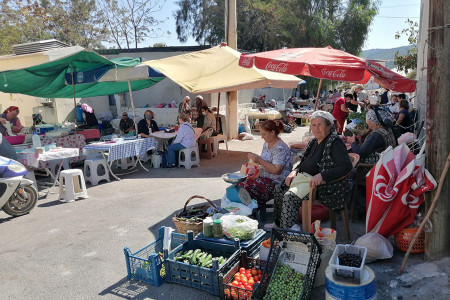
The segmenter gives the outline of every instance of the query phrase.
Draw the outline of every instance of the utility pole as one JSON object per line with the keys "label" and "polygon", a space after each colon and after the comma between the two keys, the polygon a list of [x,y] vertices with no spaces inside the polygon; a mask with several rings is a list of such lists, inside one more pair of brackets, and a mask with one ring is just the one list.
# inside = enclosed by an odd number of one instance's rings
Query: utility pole
{"label": "utility pole", "polygon": [[[428,53],[427,62],[427,97],[426,120],[427,139],[426,158],[426,167],[435,178],[438,180],[443,169],[446,159],[450,150],[450,140],[449,125],[450,107],[449,103],[450,95],[450,29],[447,24],[450,24],[450,1],[446,0],[434,0],[429,2],[429,26],[427,40]],[[450,224],[450,203],[449,199],[450,191],[450,176],[447,176],[439,199],[435,210],[431,216],[431,220],[433,225],[433,233],[426,233],[426,242],[425,259],[434,260],[450,255],[450,236],[449,232]],[[427,210],[436,191],[428,194],[426,200]]]}
{"label": "utility pole", "polygon": [[[236,9],[236,0],[225,0],[225,25],[226,41],[228,46],[236,50],[237,50],[237,32]],[[238,137],[238,106],[237,91],[227,92],[228,95],[226,105],[228,136],[229,139],[233,139]]]}

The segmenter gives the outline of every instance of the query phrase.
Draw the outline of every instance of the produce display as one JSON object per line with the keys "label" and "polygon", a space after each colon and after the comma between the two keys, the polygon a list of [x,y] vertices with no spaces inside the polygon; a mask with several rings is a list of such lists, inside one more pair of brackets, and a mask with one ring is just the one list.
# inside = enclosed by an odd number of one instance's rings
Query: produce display
{"label": "produce display", "polygon": [[203,221],[203,219],[199,217],[195,216],[193,217],[174,217],[173,219],[180,221],[182,221],[192,223],[202,223]]}
{"label": "produce display", "polygon": [[338,255],[339,262],[339,265],[359,268],[361,265],[362,261],[362,257],[358,254],[352,254],[344,252]]}
{"label": "produce display", "polygon": [[181,251],[174,257],[175,261],[183,262],[188,264],[200,266],[199,267],[211,268],[212,266],[212,262],[213,258],[217,258],[220,266],[226,262],[226,260],[223,256],[217,257],[213,257],[212,254],[206,252],[201,249],[197,249],[193,250],[185,251]]}
{"label": "produce display", "polygon": [[237,273],[235,274],[233,279],[229,282],[227,286],[232,286],[224,290],[226,299],[238,300],[242,300],[251,299],[253,288],[254,283],[260,283],[262,275],[262,270],[256,267],[248,269],[241,267]]}
{"label": "produce display", "polygon": [[278,299],[288,300],[292,299],[298,300],[302,294],[305,275],[298,273],[290,267],[278,261],[278,264],[269,284],[266,294],[263,299],[266,300],[280,300]]}
{"label": "produce display", "polygon": [[239,215],[228,215],[228,214],[221,217],[223,228],[223,232],[228,238],[232,239],[236,238],[240,240],[245,240],[254,239],[255,235],[258,228],[258,221],[252,219],[248,217]]}

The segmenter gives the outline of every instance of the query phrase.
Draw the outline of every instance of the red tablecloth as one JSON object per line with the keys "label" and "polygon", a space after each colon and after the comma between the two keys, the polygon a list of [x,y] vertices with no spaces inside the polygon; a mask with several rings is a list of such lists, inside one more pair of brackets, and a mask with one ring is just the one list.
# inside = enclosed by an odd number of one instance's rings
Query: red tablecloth
{"label": "red tablecloth", "polygon": [[71,163],[80,161],[85,159],[85,155],[81,155],[82,151],[82,150],[86,145],[85,138],[83,135],[79,134],[73,134],[75,135],[70,135],[62,137],[50,137],[46,136],[42,138],[41,144],[44,146],[50,144],[55,143],[57,147],[70,148],[78,148],[80,151],[80,155],[81,156],[69,158]]}
{"label": "red tablecloth", "polygon": [[82,130],[74,132],[77,134],[80,134],[84,136],[85,139],[96,139],[100,138],[100,131],[97,129],[85,129],[87,130]]}

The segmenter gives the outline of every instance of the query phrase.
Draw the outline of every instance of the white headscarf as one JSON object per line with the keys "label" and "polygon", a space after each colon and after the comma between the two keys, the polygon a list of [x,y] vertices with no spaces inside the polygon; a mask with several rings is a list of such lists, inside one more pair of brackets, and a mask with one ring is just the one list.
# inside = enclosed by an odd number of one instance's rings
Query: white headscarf
{"label": "white headscarf", "polygon": [[335,119],[331,113],[324,111],[315,111],[311,116],[311,120],[317,117],[321,117],[326,119],[330,121],[331,125],[333,125],[335,120]]}

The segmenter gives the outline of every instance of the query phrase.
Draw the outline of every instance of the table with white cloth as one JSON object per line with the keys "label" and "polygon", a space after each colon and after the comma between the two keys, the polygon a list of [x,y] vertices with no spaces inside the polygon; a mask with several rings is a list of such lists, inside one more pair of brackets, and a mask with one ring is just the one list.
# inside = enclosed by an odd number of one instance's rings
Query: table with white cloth
{"label": "table with white cloth", "polygon": [[258,124],[260,120],[273,120],[282,119],[282,116],[280,112],[276,110],[272,109],[266,109],[263,111],[258,110],[260,109],[252,109],[247,112],[246,115],[248,119],[250,126],[251,129],[258,130],[257,124]]}
{"label": "table with white cloth", "polygon": [[[80,156],[79,155],[79,148],[60,148],[52,149],[43,153],[39,154],[35,154],[33,148],[29,148],[17,153],[17,160],[23,164],[29,171],[37,187],[36,181],[34,177],[34,169],[42,167],[50,174],[53,179],[53,183],[51,187],[48,191],[45,196],[46,197],[57,183],[60,172],[63,165],[66,165],[66,169],[68,164],[68,159]],[[47,163],[51,161],[59,161],[59,166],[57,171],[53,174],[53,170],[50,170]]]}
{"label": "table with white cloth", "polygon": [[57,147],[68,148],[75,148],[79,149],[79,155],[75,157],[70,158],[70,163],[73,163],[82,161],[86,158],[81,154],[82,150],[86,144],[85,137],[81,134],[72,134],[74,135],[69,135],[61,137],[54,137],[46,136],[42,137],[41,142],[42,146],[48,145],[54,143]]}
{"label": "table with white cloth", "polygon": [[98,153],[101,153],[108,164],[107,164],[109,171],[114,178],[120,180],[116,175],[122,175],[130,173],[129,172],[115,175],[111,168],[113,162],[117,160],[124,159],[131,157],[137,157],[135,164],[132,169],[135,169],[138,162],[144,170],[148,171],[142,164],[139,157],[144,155],[147,151],[156,148],[156,142],[154,138],[134,138],[136,139],[123,140],[119,141],[99,142],[92,143],[87,145],[83,148],[83,154],[86,155]]}

